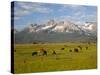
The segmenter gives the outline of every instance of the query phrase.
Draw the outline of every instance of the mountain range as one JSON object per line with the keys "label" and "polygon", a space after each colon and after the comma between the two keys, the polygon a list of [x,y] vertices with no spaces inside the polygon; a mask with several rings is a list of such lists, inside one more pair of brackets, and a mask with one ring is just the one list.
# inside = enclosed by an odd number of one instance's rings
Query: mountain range
{"label": "mountain range", "polygon": [[19,31],[16,29],[14,29],[15,41],[15,43],[27,43],[40,42],[38,43],[45,42],[69,42],[67,41],[72,42],[84,42],[91,41],[95,42],[97,37],[97,23],[95,22],[87,22],[84,24],[76,24],[72,22],[67,20],[65,21],[61,21],[57,22],[54,20],[49,20],[47,23],[39,25],[37,24],[31,24],[27,26],[29,27],[26,27],[20,31]]}

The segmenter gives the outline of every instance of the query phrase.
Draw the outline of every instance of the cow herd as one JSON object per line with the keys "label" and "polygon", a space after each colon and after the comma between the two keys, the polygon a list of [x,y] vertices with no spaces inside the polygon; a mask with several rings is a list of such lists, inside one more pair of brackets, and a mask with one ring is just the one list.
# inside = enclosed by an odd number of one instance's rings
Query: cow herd
{"label": "cow herd", "polygon": [[[43,48],[37,51],[32,52],[32,56],[40,55],[39,54],[40,52],[42,56],[47,56],[48,55],[48,51],[45,49]],[[78,46],[72,49],[69,49],[69,52],[73,52],[78,53],[79,52],[84,48],[86,49],[84,50],[88,50],[88,46],[85,47],[80,46]],[[53,55],[56,55],[58,53],[54,50],[53,49],[51,54]],[[66,50],[68,48],[64,47],[59,50]]]}
{"label": "cow herd", "polygon": [[41,49],[38,51],[32,52],[32,56],[38,55],[38,53],[42,53],[43,56],[47,56],[47,51],[43,49]]}
{"label": "cow herd", "polygon": [[[47,52],[48,53],[46,49],[42,48],[43,49],[40,49],[37,51],[32,52],[32,56],[38,55],[40,52],[42,56],[47,56]],[[84,47],[86,51],[87,50],[88,50],[89,47],[87,46],[85,47],[79,46],[76,47],[72,49],[70,49],[69,48],[69,52],[73,52],[77,53],[80,52]],[[52,55],[56,55],[58,53],[54,50],[52,50]],[[64,50],[68,49],[67,47],[69,46],[67,46],[65,47],[60,48],[60,50]],[[16,52],[16,50],[13,51]]]}

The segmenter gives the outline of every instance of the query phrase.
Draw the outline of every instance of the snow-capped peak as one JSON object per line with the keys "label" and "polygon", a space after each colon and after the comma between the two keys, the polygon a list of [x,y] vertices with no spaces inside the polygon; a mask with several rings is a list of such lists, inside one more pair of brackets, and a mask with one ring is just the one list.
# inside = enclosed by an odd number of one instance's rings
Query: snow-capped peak
{"label": "snow-capped peak", "polygon": [[64,20],[66,21],[62,21],[56,22],[55,20],[51,20],[46,23],[41,25],[34,24],[30,24],[27,28],[28,32],[32,32],[30,33],[35,32],[63,32],[70,33],[77,32],[84,33],[88,33],[89,31],[89,33],[97,30],[97,29],[96,25],[97,27],[96,23],[87,23],[83,25],[77,25],[74,23],[70,21]]}

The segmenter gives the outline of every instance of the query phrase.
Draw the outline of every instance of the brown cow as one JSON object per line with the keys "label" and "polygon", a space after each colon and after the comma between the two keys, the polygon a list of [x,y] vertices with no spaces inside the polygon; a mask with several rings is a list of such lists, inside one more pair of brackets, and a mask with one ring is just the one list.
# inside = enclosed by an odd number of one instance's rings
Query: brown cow
{"label": "brown cow", "polygon": [[46,55],[47,55],[47,51],[42,48],[42,49],[39,50],[41,51],[43,56]]}
{"label": "brown cow", "polygon": [[82,50],[82,47],[80,46],[77,47],[81,50]]}

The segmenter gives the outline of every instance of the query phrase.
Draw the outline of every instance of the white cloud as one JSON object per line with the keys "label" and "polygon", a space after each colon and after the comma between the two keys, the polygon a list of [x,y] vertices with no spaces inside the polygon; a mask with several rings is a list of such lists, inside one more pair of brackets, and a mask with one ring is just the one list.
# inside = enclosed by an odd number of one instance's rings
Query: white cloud
{"label": "white cloud", "polygon": [[[73,14],[72,13],[70,17],[69,18],[69,19],[79,21],[83,21],[81,20],[86,21],[97,21],[97,11],[88,11],[90,10],[85,7],[87,6],[81,5],[62,5],[62,9],[60,9],[61,12],[67,10],[65,9],[70,9]],[[87,13],[88,12],[90,13]]]}
{"label": "white cloud", "polygon": [[53,10],[49,8],[44,6],[44,4],[38,3],[24,2],[15,2],[14,12],[14,16],[17,17],[22,17],[22,16],[30,14],[34,12],[45,14],[51,13]]}
{"label": "white cloud", "polygon": [[21,16],[31,13],[28,11],[24,11],[26,10],[19,9],[15,7],[14,14],[14,16]]}
{"label": "white cloud", "polygon": [[59,22],[60,21],[71,21],[76,20],[72,18],[74,17],[70,16],[64,15],[66,16],[60,16],[55,18],[55,20]]}
{"label": "white cloud", "polygon": [[43,8],[45,7],[42,8],[41,6],[40,8],[36,8],[32,11],[42,13],[48,13],[52,12],[52,10],[48,8]]}
{"label": "white cloud", "polygon": [[72,15],[58,16],[60,17],[54,18],[58,21],[61,21],[68,20],[77,24],[84,24],[86,22],[97,22],[97,16],[94,12],[94,14],[87,14],[83,12],[79,11],[78,11]]}
{"label": "white cloud", "polygon": [[49,13],[53,11],[51,9],[44,6],[46,4],[39,3],[35,3],[25,2],[21,2],[23,3],[18,3],[18,4],[22,9],[27,11],[34,12],[45,13]]}
{"label": "white cloud", "polygon": [[65,4],[60,7],[62,8],[58,10],[61,11],[66,11],[64,10],[69,9],[75,12],[76,11],[84,11],[85,9],[83,5],[70,5],[72,4],[68,5]]}
{"label": "white cloud", "polygon": [[97,22],[97,16],[95,15],[88,15],[86,18],[87,21]]}

